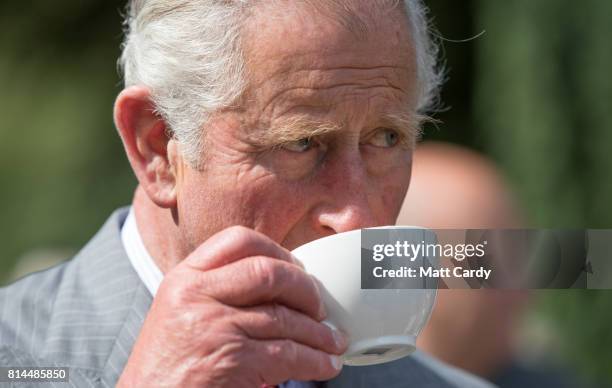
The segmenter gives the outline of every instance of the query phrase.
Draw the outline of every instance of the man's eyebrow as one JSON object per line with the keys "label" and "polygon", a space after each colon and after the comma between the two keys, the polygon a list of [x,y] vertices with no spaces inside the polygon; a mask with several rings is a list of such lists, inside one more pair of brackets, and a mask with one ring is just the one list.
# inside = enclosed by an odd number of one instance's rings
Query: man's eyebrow
{"label": "man's eyebrow", "polygon": [[340,131],[343,127],[342,125],[334,122],[315,120],[299,116],[276,123],[269,128],[257,130],[248,135],[248,141],[254,146],[261,148],[265,148],[313,137],[320,136]]}
{"label": "man's eyebrow", "polygon": [[[340,131],[344,128],[344,125],[336,122],[315,120],[304,116],[298,116],[275,123],[268,128],[256,130],[248,134],[247,141],[252,145],[258,148],[268,148],[300,140],[333,133]],[[404,145],[409,146],[414,146],[421,136],[421,123],[430,119],[425,116],[414,113],[400,112],[394,113],[385,113],[380,116],[378,127],[397,130],[400,134]]]}
{"label": "man's eyebrow", "polygon": [[384,113],[381,117],[381,127],[389,127],[390,129],[394,129],[400,132],[404,145],[411,146],[415,146],[420,139],[422,134],[422,130],[421,127],[423,122],[432,120],[426,116],[415,113],[399,112],[394,113]]}

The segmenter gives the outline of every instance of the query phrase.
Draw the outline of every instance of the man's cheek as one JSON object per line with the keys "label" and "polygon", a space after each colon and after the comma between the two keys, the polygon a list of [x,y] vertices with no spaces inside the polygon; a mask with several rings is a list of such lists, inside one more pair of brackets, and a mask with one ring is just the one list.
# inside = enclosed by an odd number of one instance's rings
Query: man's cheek
{"label": "man's cheek", "polygon": [[379,197],[380,199],[381,197],[380,210],[382,222],[387,225],[394,224],[401,208],[406,192],[408,186],[407,182],[403,182],[400,184],[391,184],[383,185],[383,190]]}
{"label": "man's cheek", "polygon": [[308,200],[305,189],[300,189],[293,184],[287,185],[278,184],[273,186],[262,187],[258,190],[250,192],[250,195],[245,199],[244,208],[253,210],[253,228],[267,235],[276,241],[281,241],[289,230],[302,218],[307,211],[308,205]]}

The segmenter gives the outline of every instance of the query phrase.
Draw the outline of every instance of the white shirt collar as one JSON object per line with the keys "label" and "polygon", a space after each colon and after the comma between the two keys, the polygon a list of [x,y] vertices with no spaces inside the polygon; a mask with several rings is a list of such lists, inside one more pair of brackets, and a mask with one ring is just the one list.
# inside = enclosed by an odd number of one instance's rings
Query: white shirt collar
{"label": "white shirt collar", "polygon": [[163,274],[145,247],[138,229],[132,206],[121,230],[121,238],[128,257],[136,272],[147,288],[154,298],[163,278]]}

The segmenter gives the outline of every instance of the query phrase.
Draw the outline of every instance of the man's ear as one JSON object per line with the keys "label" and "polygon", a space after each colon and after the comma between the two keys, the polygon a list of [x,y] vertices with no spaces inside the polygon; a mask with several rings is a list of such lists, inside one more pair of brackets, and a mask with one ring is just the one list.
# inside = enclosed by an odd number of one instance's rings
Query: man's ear
{"label": "man's ear", "polygon": [[168,154],[169,149],[176,150],[176,143],[168,135],[165,121],[155,113],[148,88],[141,86],[132,86],[123,90],[116,99],[114,110],[114,120],[125,148],[130,163],[140,184],[153,202],[162,208],[172,208],[176,206],[176,189],[177,179],[175,166]]}

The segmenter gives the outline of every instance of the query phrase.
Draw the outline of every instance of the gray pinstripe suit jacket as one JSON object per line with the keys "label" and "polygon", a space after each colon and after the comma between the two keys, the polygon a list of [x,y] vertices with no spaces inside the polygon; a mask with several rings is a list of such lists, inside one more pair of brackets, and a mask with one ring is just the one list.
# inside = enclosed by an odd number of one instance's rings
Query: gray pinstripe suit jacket
{"label": "gray pinstripe suit jacket", "polygon": [[[120,230],[127,213],[126,207],[115,212],[91,241],[71,261],[41,272],[30,275],[5,288],[0,289],[0,366],[70,366],[70,382],[54,384],[58,386],[87,387],[99,387],[114,386],[124,367],[151,303],[152,297],[129,262],[120,238]],[[449,387],[456,386],[477,387],[481,383],[464,374],[430,362],[426,356],[421,355],[374,367],[345,368],[339,377],[329,382],[318,384],[324,387]],[[466,378],[467,382],[456,384]]]}

